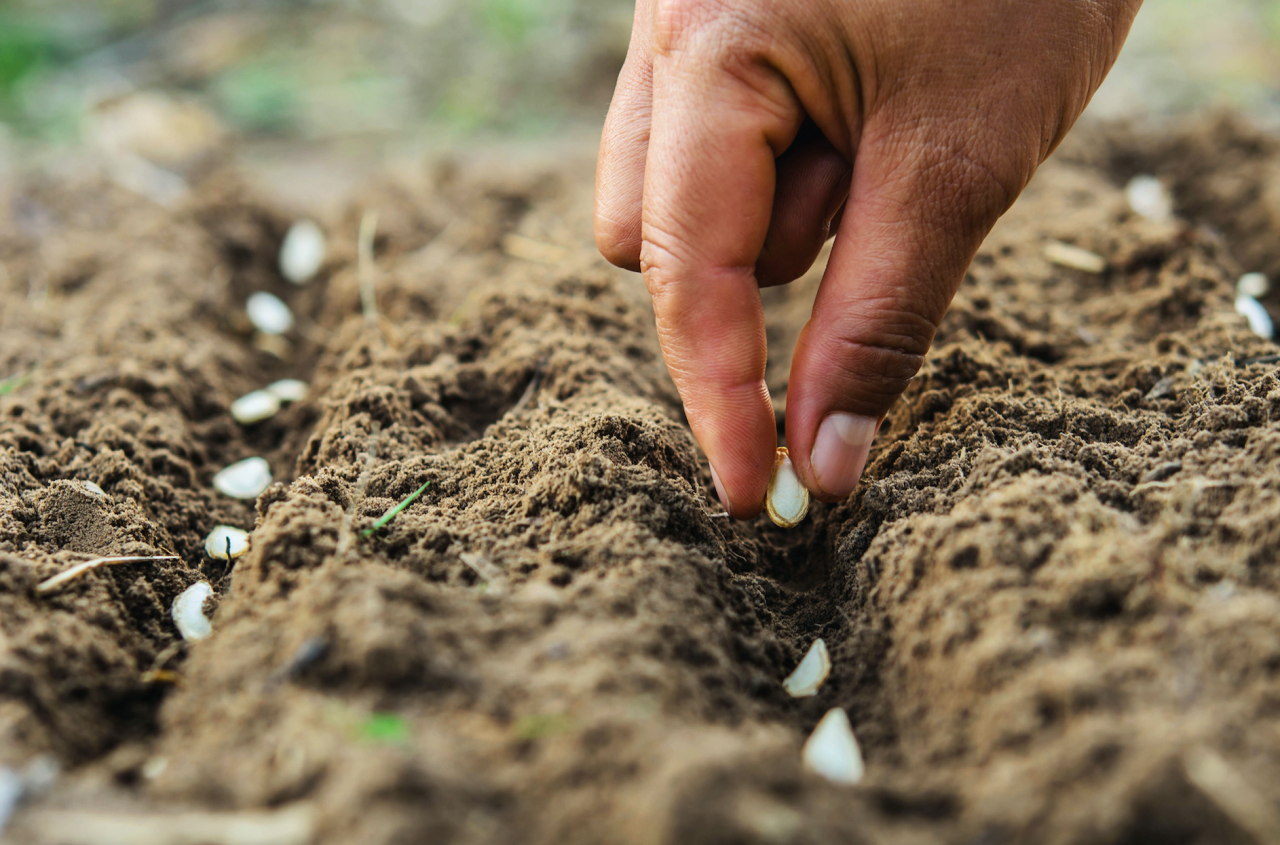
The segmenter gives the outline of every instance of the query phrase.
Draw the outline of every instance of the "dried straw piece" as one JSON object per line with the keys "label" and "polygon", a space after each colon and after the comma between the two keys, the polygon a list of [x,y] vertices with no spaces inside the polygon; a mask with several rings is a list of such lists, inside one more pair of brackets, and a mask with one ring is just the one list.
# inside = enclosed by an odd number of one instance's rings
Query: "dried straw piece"
{"label": "dried straw piece", "polygon": [[82,562],[40,583],[36,588],[38,593],[47,593],[79,577],[87,572],[102,566],[133,562],[147,561],[178,560],[178,556],[170,555],[168,556],[127,556],[101,557]]}
{"label": "dried straw piece", "polygon": [[363,316],[371,323],[376,322],[378,314],[376,303],[375,285],[376,281],[376,268],[374,262],[374,248],[379,214],[375,210],[364,211],[360,222],[357,243],[357,271]]}

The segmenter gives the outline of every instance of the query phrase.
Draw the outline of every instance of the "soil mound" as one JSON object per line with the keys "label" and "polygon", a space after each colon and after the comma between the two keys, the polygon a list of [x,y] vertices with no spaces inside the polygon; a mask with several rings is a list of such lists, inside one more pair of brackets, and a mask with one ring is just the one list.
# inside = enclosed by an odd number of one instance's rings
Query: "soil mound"
{"label": "soil mound", "polygon": [[[0,765],[56,759],[64,772],[46,792],[33,789],[7,831],[13,842],[928,843],[1268,842],[1280,835],[1280,352],[1234,312],[1235,280],[1247,269],[1280,275],[1280,142],[1224,117],[1148,135],[1112,126],[1083,131],[1044,169],[978,254],[922,372],[884,425],[859,492],[790,531],[724,519],[662,363],[640,280],[604,266],[589,247],[590,162],[472,153],[370,188],[330,230],[330,256],[317,280],[299,288],[280,278],[274,260],[290,218],[222,172],[176,211],[164,211],[102,185],[33,180],[11,190],[0,221],[0,450]],[[801,769],[799,746],[833,706],[846,707],[869,767],[859,787],[839,787]],[[817,290],[818,274],[763,294],[769,321],[770,385],[782,420],[790,350]],[[309,396],[264,423],[242,427],[227,412],[233,398],[284,376],[309,381]],[[200,579],[216,585],[212,638],[183,646],[168,612],[176,595]],[[210,478],[227,463],[262,455],[276,479],[254,506],[218,495]],[[780,684],[817,635],[831,648],[833,673],[814,699],[789,699]],[[1158,175],[1172,188],[1178,218],[1155,224],[1130,211],[1122,187],[1137,172]],[[281,296],[299,318],[285,338],[256,336],[243,301],[259,289]],[[252,549],[231,568],[204,556],[204,536],[218,523],[252,529]],[[46,594],[35,585],[90,555],[168,555],[181,560],[104,566]],[[1053,265],[1043,252],[1056,239],[1105,257],[1099,275]],[[374,266],[360,265],[354,237],[363,211],[379,212]],[[377,518],[424,484],[427,489],[388,525],[368,533]]]}

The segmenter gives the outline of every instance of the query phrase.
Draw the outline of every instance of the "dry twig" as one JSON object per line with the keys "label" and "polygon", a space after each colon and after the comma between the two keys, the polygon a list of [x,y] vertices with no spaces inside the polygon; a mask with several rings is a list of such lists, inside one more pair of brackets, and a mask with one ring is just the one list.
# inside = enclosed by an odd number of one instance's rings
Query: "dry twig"
{"label": "dry twig", "polygon": [[38,593],[47,593],[88,572],[101,566],[132,562],[147,561],[178,560],[178,556],[167,555],[165,556],[130,556],[100,557],[79,563],[64,571],[40,583],[36,588]]}

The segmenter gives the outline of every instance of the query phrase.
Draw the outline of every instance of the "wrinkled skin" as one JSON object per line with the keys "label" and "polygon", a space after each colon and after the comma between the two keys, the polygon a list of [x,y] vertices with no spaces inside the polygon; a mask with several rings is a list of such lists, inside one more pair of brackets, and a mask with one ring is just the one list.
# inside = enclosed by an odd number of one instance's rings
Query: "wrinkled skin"
{"label": "wrinkled skin", "polygon": [[801,479],[820,500],[836,501],[854,490],[877,425],[916,372],[979,244],[1079,116],[1116,58],[1141,0],[638,0],[630,48],[604,130],[597,175],[595,228],[598,247],[613,264],[642,272],[653,299],[663,351],[726,508],[736,517],[751,518],[762,509],[777,436],[765,381],[766,341],[758,287],[786,283],[805,273],[829,235],[838,234],[815,305],[795,351],[787,395],[787,441]]}

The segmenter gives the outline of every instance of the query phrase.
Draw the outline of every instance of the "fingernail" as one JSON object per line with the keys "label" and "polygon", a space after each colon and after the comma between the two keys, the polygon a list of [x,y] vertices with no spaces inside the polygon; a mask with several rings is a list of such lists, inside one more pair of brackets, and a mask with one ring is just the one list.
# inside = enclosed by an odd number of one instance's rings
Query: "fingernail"
{"label": "fingernail", "polygon": [[725,511],[731,513],[731,507],[730,502],[719,477],[713,465],[711,468],[711,476],[721,504]]}
{"label": "fingernail", "polygon": [[811,456],[811,464],[815,478],[823,493],[829,496],[843,498],[854,490],[865,466],[878,423],[877,419],[845,413],[832,413],[826,417],[820,425]]}

